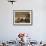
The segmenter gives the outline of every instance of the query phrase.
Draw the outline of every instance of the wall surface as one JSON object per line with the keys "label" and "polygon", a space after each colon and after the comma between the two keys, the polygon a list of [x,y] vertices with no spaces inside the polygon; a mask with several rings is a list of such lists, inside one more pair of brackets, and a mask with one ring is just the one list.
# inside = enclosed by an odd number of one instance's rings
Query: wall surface
{"label": "wall surface", "polygon": [[[20,32],[24,32],[30,34],[31,36],[30,35],[31,39],[39,41],[43,40],[44,42],[46,39],[46,0],[16,0],[16,1],[13,5],[9,2],[6,0],[0,0],[0,41],[5,40],[5,41],[8,40],[15,40],[15,38],[16,38],[18,33]],[[32,26],[17,26],[13,25],[13,10],[32,10],[33,12],[33,22]]]}

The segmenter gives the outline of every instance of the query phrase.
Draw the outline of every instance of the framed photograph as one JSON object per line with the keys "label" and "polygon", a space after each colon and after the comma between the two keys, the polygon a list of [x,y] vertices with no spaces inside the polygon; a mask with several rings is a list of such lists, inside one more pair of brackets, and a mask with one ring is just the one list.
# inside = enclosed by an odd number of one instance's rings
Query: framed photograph
{"label": "framed photograph", "polygon": [[30,25],[28,24],[32,25],[32,10],[13,10],[13,24],[22,25]]}

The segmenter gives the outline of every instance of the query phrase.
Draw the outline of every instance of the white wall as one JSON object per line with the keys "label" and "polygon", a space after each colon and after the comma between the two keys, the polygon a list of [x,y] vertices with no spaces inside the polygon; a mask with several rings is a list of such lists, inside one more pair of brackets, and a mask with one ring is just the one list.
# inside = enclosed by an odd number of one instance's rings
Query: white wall
{"label": "white wall", "polygon": [[[39,40],[44,40],[42,41],[46,40],[46,0],[17,0],[13,5],[9,2],[6,0],[0,0],[0,40],[15,40],[15,38],[16,38],[18,33],[21,32],[27,32],[25,33],[31,34],[31,38],[34,40],[41,41]],[[33,10],[33,22],[32,26],[14,26],[13,23],[13,10],[19,10],[17,9],[22,10],[20,9],[25,10]]]}

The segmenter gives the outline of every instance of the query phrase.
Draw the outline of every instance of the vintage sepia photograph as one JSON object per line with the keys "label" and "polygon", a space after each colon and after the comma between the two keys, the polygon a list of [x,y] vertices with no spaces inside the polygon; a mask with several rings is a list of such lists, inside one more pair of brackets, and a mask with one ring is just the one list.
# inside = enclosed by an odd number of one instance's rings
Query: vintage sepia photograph
{"label": "vintage sepia photograph", "polygon": [[31,24],[32,22],[32,10],[15,10],[13,11],[14,13],[13,17],[13,21],[14,23],[12,24]]}

